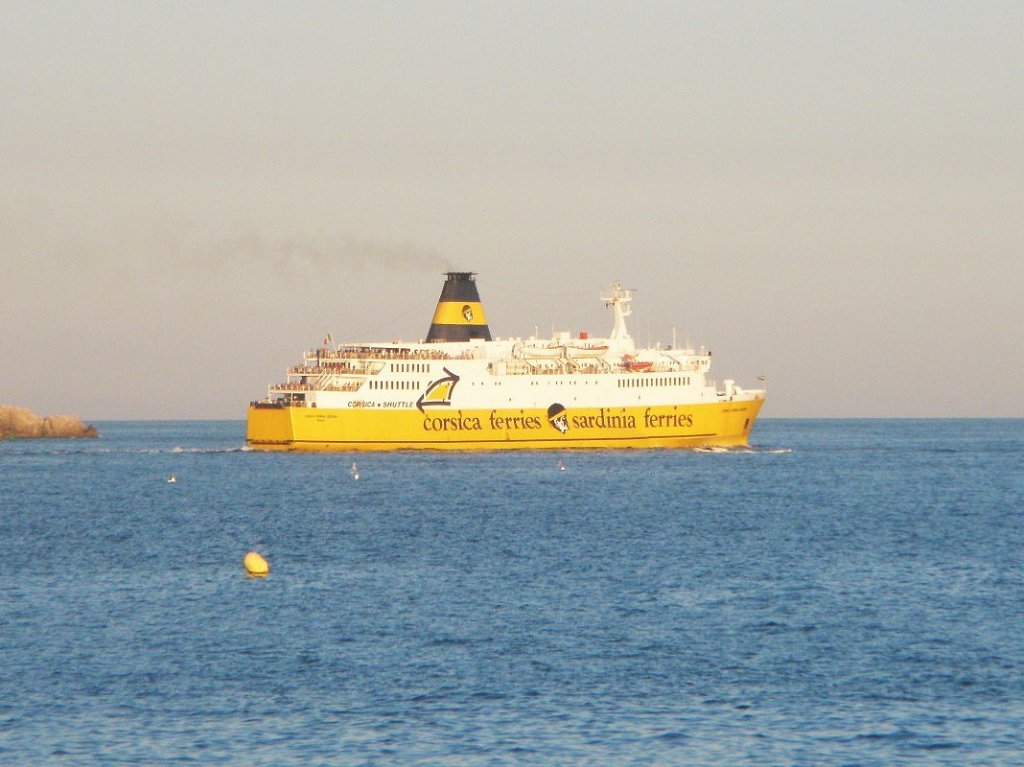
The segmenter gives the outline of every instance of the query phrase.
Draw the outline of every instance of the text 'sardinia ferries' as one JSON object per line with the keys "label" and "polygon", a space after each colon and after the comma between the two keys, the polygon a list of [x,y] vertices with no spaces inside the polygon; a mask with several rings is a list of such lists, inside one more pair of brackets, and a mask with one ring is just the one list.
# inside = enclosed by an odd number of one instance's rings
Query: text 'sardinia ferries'
{"label": "text 'sardinia ferries'", "polygon": [[301,365],[287,369],[287,381],[269,387],[267,399],[252,403],[248,411],[247,440],[252,448],[278,450],[502,449],[744,446],[767,392],[743,389],[727,378],[720,386],[708,377],[712,354],[703,348],[637,348],[624,323],[630,312],[631,293],[615,283],[603,300],[613,313],[613,327],[607,339],[561,332],[548,339],[526,338],[492,339],[472,272],[449,272],[425,342],[331,344],[306,352]]}

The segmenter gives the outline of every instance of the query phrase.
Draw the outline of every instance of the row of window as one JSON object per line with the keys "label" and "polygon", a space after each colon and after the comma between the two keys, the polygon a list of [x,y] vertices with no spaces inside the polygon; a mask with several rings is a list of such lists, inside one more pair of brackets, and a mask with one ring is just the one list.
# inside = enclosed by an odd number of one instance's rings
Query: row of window
{"label": "row of window", "polygon": [[[691,381],[689,376],[666,376],[654,377],[640,376],[632,377],[618,379],[618,388],[643,388],[659,386],[689,386]],[[369,388],[376,390],[416,390],[421,388],[422,382],[417,381],[385,380],[369,380]],[[531,385],[540,385],[539,381],[531,381]],[[403,365],[415,365],[419,363],[399,363]],[[576,384],[577,380],[569,380],[568,384]],[[564,380],[557,383],[566,383]]]}
{"label": "row of window", "polygon": [[390,363],[390,370],[393,372],[407,372],[412,373],[425,372],[429,372],[430,368],[429,363],[407,362],[403,362],[401,363]]}
{"label": "row of window", "polygon": [[369,388],[377,390],[416,390],[420,388],[420,383],[415,381],[374,380],[369,380]]}
{"label": "row of window", "polygon": [[690,385],[690,376],[652,377],[645,377],[631,377],[618,380],[618,388],[643,388],[657,386],[686,386]]}

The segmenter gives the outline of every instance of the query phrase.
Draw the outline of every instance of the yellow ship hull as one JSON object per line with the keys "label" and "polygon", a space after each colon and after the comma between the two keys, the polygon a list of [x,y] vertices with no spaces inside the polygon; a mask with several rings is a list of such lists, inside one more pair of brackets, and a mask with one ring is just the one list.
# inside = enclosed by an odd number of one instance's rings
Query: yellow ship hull
{"label": "yellow ship hull", "polygon": [[744,447],[764,399],[753,399],[692,405],[644,406],[571,409],[553,418],[543,409],[458,410],[443,408],[426,408],[422,411],[405,409],[328,409],[324,408],[249,406],[246,439],[252,449],[294,451],[375,451],[409,449],[461,450],[624,448]]}

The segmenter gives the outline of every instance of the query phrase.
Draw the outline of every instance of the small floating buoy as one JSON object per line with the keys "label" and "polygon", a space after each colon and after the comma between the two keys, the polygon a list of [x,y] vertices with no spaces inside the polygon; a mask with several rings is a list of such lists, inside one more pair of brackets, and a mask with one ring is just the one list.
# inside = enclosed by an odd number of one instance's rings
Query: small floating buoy
{"label": "small floating buoy", "polygon": [[172,473],[173,474],[170,474],[167,480],[168,483],[176,483],[177,481],[176,475]]}
{"label": "small floating buoy", "polygon": [[269,574],[269,564],[260,554],[254,551],[249,551],[244,558],[243,563],[249,575],[256,576],[265,576]]}

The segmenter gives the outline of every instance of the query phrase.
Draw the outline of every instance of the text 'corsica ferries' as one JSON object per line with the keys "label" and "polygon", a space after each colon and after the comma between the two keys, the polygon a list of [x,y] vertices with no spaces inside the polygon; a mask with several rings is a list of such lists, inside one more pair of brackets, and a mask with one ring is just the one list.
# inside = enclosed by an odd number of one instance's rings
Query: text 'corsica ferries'
{"label": "text 'corsica ferries'", "polygon": [[589,338],[587,333],[557,332],[551,339],[517,338],[492,340],[472,272],[448,272],[426,341],[416,342],[330,344],[305,352],[303,364],[287,369],[287,381],[269,387],[267,399],[250,403],[246,438],[252,448],[275,450],[506,449],[577,448],[723,447],[744,446],[767,392],[743,389],[727,378],[720,387],[708,377],[712,354],[704,348],[637,348],[624,322],[630,314],[631,293],[616,283],[602,300],[613,311],[613,327],[608,338]]}

